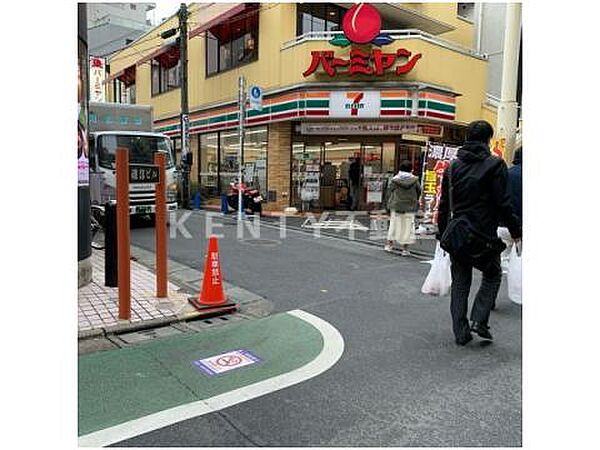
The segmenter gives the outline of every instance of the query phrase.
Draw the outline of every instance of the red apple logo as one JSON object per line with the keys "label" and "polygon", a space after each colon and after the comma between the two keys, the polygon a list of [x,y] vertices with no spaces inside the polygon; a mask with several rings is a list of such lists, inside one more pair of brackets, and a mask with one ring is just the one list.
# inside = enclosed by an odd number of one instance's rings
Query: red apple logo
{"label": "red apple logo", "polygon": [[342,26],[344,33],[349,40],[357,44],[366,44],[372,41],[379,35],[381,28],[381,18],[377,9],[369,4],[363,3],[359,3],[351,7],[345,14],[343,18]]}

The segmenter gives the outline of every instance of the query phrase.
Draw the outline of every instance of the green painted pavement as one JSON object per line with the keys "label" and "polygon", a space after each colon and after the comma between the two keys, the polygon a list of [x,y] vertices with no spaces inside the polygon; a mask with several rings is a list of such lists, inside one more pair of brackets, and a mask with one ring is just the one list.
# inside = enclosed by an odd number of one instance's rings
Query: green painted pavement
{"label": "green painted pavement", "polygon": [[[323,339],[319,331],[307,322],[288,314],[280,314],[268,318],[231,324],[211,330],[166,338],[118,350],[83,355],[79,359],[79,424],[78,435],[83,435],[166,409],[211,397],[291,371],[308,363],[319,355],[323,346]],[[191,365],[193,361],[237,349],[247,349],[260,358],[261,362],[210,377],[200,372]]]}

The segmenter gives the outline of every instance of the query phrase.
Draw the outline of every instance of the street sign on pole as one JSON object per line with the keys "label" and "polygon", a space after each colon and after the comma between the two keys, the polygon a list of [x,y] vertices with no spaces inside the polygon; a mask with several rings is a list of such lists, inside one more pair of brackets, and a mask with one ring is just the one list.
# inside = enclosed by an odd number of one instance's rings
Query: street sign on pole
{"label": "street sign on pole", "polygon": [[238,224],[240,224],[244,216],[242,194],[242,166],[244,142],[245,103],[246,99],[245,86],[245,80],[244,76],[239,76],[239,138],[238,161]]}
{"label": "street sign on pole", "polygon": [[249,100],[250,108],[255,110],[262,111],[263,90],[260,86],[252,85],[249,90]]}
{"label": "street sign on pole", "polygon": [[187,145],[189,141],[189,115],[187,114],[182,114],[181,118],[182,126],[182,135],[184,138],[186,144],[185,148],[186,152],[188,149]]}

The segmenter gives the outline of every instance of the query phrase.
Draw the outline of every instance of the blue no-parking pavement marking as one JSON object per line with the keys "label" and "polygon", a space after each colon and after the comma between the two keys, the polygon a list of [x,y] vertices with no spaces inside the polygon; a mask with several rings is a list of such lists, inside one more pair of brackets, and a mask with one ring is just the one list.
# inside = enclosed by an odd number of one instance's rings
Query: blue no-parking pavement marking
{"label": "blue no-parking pavement marking", "polygon": [[253,354],[249,351],[245,349],[238,349],[192,362],[192,365],[199,371],[209,376],[220,375],[231,370],[236,369],[263,361],[259,357]]}

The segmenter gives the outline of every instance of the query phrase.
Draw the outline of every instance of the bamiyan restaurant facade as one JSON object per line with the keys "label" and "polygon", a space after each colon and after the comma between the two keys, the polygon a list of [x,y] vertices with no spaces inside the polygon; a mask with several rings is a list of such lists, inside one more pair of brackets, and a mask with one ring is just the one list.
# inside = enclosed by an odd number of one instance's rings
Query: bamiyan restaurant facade
{"label": "bamiyan restaurant facade", "polygon": [[[238,164],[243,164],[245,181],[259,187],[267,201],[264,209],[275,211],[296,205],[318,210],[346,209],[348,205],[348,172],[351,161],[359,156],[362,170],[360,209],[380,209],[382,184],[404,160],[412,161],[414,174],[424,175],[424,160],[429,145],[436,143],[452,146],[463,142],[466,123],[483,118],[495,123],[495,111],[485,105],[486,58],[472,50],[473,24],[457,15],[457,3],[435,4],[292,4],[211,3],[191,5],[188,56],[190,146],[194,155],[191,175],[193,188],[200,191],[204,204],[217,203],[237,174]],[[174,16],[111,58],[110,90],[115,101],[125,91],[134,91],[137,104],[153,104],[156,130],[171,136],[180,149],[180,66],[178,46],[160,39],[159,33],[178,24]],[[263,90],[262,110],[247,109],[245,120],[246,133],[242,161],[238,161],[239,139],[238,76],[243,75],[248,86],[259,85]]]}

